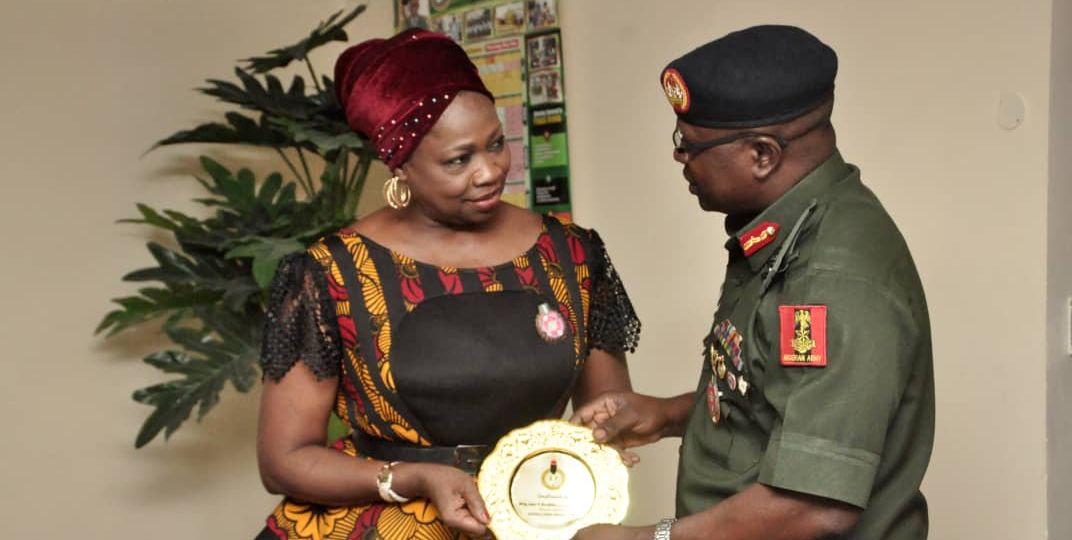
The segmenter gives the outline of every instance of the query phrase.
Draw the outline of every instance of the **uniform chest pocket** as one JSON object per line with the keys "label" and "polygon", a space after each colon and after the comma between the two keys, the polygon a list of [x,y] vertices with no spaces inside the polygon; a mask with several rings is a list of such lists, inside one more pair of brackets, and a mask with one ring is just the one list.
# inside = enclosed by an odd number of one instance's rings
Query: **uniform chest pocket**
{"label": "uniform chest pocket", "polygon": [[732,429],[731,442],[726,457],[727,468],[738,473],[747,473],[757,468],[765,450],[766,439],[754,430],[746,426],[741,429]]}
{"label": "uniform chest pocket", "polygon": [[729,400],[723,400],[720,405],[721,419],[717,424],[705,421],[702,426],[698,424],[689,429],[700,428],[701,437],[706,441],[702,446],[708,452],[704,460],[736,476],[749,474],[757,467],[765,449],[765,439],[757,428],[755,424],[748,419],[748,413]]}
{"label": "uniform chest pocket", "polygon": [[736,473],[747,473],[757,467],[765,447],[766,440],[756,424],[751,397],[754,392],[751,373],[745,359],[744,340],[742,335],[730,320],[726,319],[716,325],[707,341],[708,353],[713,381],[717,390],[721,420],[715,430],[721,431],[722,446],[724,454],[720,456],[728,469]]}

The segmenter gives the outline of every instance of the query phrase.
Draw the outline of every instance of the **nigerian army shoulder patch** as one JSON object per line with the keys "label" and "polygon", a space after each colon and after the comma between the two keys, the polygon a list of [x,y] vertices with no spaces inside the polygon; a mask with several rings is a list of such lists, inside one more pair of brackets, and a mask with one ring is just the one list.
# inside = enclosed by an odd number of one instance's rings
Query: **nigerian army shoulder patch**
{"label": "nigerian army shoulder patch", "polygon": [[827,365],[826,329],[827,309],[825,305],[783,305],[779,307],[780,323],[780,363],[785,366],[805,366],[822,367]]}

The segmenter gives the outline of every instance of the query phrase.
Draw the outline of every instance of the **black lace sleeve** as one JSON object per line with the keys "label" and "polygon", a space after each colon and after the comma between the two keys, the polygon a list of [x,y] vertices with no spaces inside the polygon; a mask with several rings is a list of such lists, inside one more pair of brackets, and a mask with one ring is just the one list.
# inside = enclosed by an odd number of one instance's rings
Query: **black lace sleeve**
{"label": "black lace sleeve", "polygon": [[335,310],[328,292],[326,278],[320,265],[305,252],[287,256],[281,263],[270,287],[262,346],[261,365],[265,377],[278,381],[300,360],[321,380],[339,376],[342,359],[342,345],[335,319]]}
{"label": "black lace sleeve", "polygon": [[597,348],[611,353],[634,352],[638,343],[641,325],[624,287],[607,253],[602,240],[596,231],[591,230],[592,284],[589,329],[589,348]]}

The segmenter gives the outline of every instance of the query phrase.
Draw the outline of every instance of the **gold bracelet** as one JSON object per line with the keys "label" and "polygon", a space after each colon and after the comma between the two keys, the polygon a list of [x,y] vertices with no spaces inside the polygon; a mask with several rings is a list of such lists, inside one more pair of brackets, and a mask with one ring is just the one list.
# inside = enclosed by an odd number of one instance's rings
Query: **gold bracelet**
{"label": "gold bracelet", "polygon": [[410,499],[403,497],[392,489],[393,473],[393,466],[399,462],[385,462],[376,477],[376,482],[379,495],[382,500],[389,503],[402,503],[409,502]]}

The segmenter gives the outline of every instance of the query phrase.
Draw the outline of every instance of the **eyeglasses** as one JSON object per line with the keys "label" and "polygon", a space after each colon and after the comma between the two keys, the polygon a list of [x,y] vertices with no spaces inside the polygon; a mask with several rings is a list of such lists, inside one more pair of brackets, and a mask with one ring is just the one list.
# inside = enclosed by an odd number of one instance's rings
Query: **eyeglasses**
{"label": "eyeglasses", "polygon": [[680,128],[676,127],[672,135],[675,152],[687,156],[689,160],[710,148],[731,143],[742,139],[760,137],[768,137],[774,140],[783,151],[789,146],[789,141],[801,138],[820,128],[830,125],[830,117],[824,117],[799,133],[787,137],[772,133],[764,132],[746,131],[723,137],[697,143],[691,143],[685,139]]}
{"label": "eyeglasses", "polygon": [[679,128],[675,128],[672,137],[675,152],[681,154],[687,155],[690,159],[709,149],[714,147],[731,143],[745,138],[766,137],[774,139],[783,150],[788,147],[788,140],[780,135],[769,133],[747,131],[711,140],[695,143],[687,141]]}

